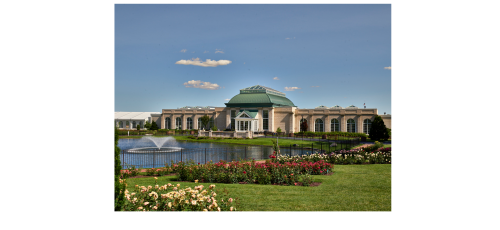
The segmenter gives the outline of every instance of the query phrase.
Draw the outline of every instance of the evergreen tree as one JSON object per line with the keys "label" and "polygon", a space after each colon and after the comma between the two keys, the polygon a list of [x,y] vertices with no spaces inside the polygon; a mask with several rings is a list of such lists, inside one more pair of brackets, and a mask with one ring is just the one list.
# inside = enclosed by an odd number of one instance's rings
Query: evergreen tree
{"label": "evergreen tree", "polygon": [[140,130],[140,124],[137,125],[137,130]]}
{"label": "evergreen tree", "polygon": [[119,137],[118,132],[118,130],[115,126],[115,197],[115,211],[122,211],[125,200],[124,194],[125,186],[119,182],[121,173],[120,149],[118,146],[118,141]]}
{"label": "evergreen tree", "polygon": [[303,132],[307,131],[308,127],[307,121],[305,119],[300,125],[301,131],[305,131]]}
{"label": "evergreen tree", "polygon": [[159,129],[158,126],[155,121],[152,121],[152,123],[150,129],[151,130],[158,130]]}
{"label": "evergreen tree", "polygon": [[148,121],[147,120],[144,126],[145,128],[150,129],[151,127],[151,123]]}
{"label": "evergreen tree", "polygon": [[375,116],[375,118],[371,126],[369,135],[370,139],[375,140],[388,140],[389,136],[389,131],[386,127],[381,117],[379,116]]}

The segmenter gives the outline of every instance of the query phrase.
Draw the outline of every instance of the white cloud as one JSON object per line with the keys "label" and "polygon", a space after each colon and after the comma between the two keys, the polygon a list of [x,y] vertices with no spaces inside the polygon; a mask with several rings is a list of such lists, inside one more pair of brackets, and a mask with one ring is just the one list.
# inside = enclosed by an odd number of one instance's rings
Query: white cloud
{"label": "white cloud", "polygon": [[183,49],[179,52],[181,52],[185,53],[187,50],[188,49]]}
{"label": "white cloud", "polygon": [[285,91],[293,91],[299,89],[300,89],[302,88],[294,87],[285,87]]}
{"label": "white cloud", "polygon": [[291,38],[285,38],[287,40]]}
{"label": "white cloud", "polygon": [[194,53],[195,53],[195,51],[191,52]]}
{"label": "white cloud", "polygon": [[209,82],[205,82],[198,80],[192,80],[184,83],[185,87],[190,88],[198,88],[210,90],[217,90],[221,88],[218,84],[214,83],[213,84]]}
{"label": "white cloud", "polygon": [[221,65],[227,65],[233,62],[229,60],[221,60],[217,61],[209,59],[205,59],[207,60],[204,62],[200,61],[199,58],[194,58],[190,60],[180,60],[175,63],[176,64],[189,65],[193,65],[205,67],[215,67]]}
{"label": "white cloud", "polygon": [[273,80],[281,80],[277,77],[274,77]]}
{"label": "white cloud", "polygon": [[204,51],[204,53],[208,53],[210,51]]}
{"label": "white cloud", "polygon": [[391,67],[384,67],[384,69],[392,70],[391,69]]}
{"label": "white cloud", "polygon": [[220,49],[216,49],[215,53],[225,53]]}
{"label": "white cloud", "polygon": [[225,101],[229,101],[231,99],[225,99]]}

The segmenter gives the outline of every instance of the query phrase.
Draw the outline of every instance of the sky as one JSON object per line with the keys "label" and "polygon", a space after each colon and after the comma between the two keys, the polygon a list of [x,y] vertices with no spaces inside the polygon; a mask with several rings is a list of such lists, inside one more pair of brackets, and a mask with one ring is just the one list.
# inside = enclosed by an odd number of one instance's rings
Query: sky
{"label": "sky", "polygon": [[368,4],[346,5],[339,4],[319,5],[173,5],[169,4],[153,5],[116,4],[115,12],[115,111],[153,112],[186,106],[213,106],[222,107],[243,88],[261,85],[283,92],[298,108],[314,108],[321,105],[346,107],[352,105],[362,108],[365,102],[367,108],[377,108],[380,114],[391,114],[391,4]]}

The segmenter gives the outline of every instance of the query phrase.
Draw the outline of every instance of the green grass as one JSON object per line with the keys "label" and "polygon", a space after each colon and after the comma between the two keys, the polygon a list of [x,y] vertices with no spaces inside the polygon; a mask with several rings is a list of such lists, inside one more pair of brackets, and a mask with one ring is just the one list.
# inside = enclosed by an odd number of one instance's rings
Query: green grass
{"label": "green grass", "polygon": [[[230,196],[239,198],[239,206],[238,210],[243,211],[391,211],[391,165],[381,164],[375,164],[371,165],[336,165],[334,169],[335,173],[330,176],[313,176],[315,182],[321,182],[321,186],[313,187],[289,186],[261,185],[245,184],[222,184],[216,183],[216,189],[220,189],[227,188]],[[154,185],[155,182],[152,176],[147,178],[135,178],[127,179],[128,186],[132,191],[135,184],[141,186]],[[166,176],[162,177],[158,177],[158,184],[163,185],[169,183],[179,183],[183,189],[185,186],[192,187],[200,184],[188,182],[179,182],[175,181],[175,176]],[[207,188],[211,183],[201,183]]]}
{"label": "green grass", "polygon": [[[273,145],[272,140],[276,140],[276,138],[267,138],[245,139],[229,139],[227,138],[218,140],[214,139],[202,139],[198,140],[194,139],[190,139],[186,136],[173,136],[178,141],[194,141],[198,142],[217,143],[239,144],[254,145],[264,145],[271,146]],[[314,144],[315,146],[320,144],[327,145],[327,142],[317,141],[312,141],[304,140],[304,141],[297,139],[298,140],[288,139],[279,139],[279,145],[283,147],[295,144],[302,145],[309,145]]]}

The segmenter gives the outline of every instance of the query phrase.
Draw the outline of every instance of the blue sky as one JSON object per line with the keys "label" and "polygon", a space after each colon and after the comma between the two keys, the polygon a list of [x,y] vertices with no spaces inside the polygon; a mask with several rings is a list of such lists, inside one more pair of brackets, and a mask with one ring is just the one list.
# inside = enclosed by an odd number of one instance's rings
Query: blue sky
{"label": "blue sky", "polygon": [[346,107],[350,105],[361,107],[366,103],[367,108],[378,108],[379,114],[391,113],[391,70],[385,67],[391,67],[391,8],[390,4],[374,5],[331,5],[115,5],[115,111],[158,111],[185,106],[216,106],[225,107],[224,103],[238,93],[240,89],[259,84],[281,91],[300,108],[313,108],[320,105]]}

